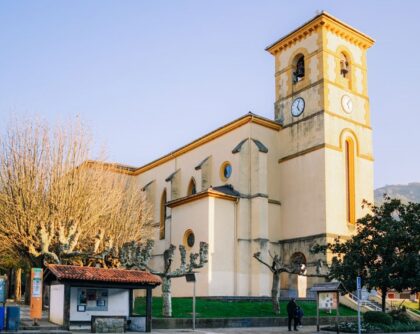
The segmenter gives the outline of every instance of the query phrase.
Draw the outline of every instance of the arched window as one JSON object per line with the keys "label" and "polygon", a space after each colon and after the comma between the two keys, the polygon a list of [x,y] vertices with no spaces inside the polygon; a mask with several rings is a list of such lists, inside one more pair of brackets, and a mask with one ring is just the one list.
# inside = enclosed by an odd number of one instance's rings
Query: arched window
{"label": "arched window", "polygon": [[165,233],[166,213],[166,204],[167,200],[166,189],[165,189],[162,194],[161,198],[160,209],[160,231],[159,236],[160,240],[165,239]]}
{"label": "arched window", "polygon": [[340,53],[340,59],[339,57],[340,65],[340,74],[342,77],[343,78],[348,79],[350,74],[350,65],[347,57],[344,53]]}
{"label": "arched window", "polygon": [[[305,298],[307,289],[307,277],[302,275],[289,275],[289,285],[295,288],[297,293],[297,297]],[[307,263],[306,258],[304,254],[300,252],[297,252],[291,255],[290,264],[294,271],[298,273],[306,273]]]}
{"label": "arched window", "polygon": [[294,270],[299,271],[304,271],[306,268],[306,258],[304,254],[300,252],[295,252],[297,253],[293,253],[290,259],[290,264]]}
{"label": "arched window", "polygon": [[187,195],[191,195],[196,194],[197,190],[196,192],[196,183],[194,179],[195,178],[191,178],[190,182],[188,186],[188,190]]}
{"label": "arched window", "polygon": [[346,184],[346,214],[347,222],[351,224],[355,224],[355,178],[354,155],[354,141],[350,138],[345,139],[345,162]]}
{"label": "arched window", "polygon": [[293,64],[293,83],[295,84],[303,79],[305,75],[305,67],[304,56],[301,54],[300,54],[296,56],[294,61]]}

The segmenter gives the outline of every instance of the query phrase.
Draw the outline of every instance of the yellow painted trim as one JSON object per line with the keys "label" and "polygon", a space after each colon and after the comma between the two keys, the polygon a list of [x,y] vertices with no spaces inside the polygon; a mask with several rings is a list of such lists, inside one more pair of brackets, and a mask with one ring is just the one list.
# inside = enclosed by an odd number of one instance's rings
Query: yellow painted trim
{"label": "yellow painted trim", "polygon": [[329,14],[330,13],[323,12],[312,19],[266,48],[267,51],[274,55],[282,50],[294,45],[294,44],[312,33],[322,26],[331,31],[341,36],[352,43],[366,49],[374,44],[374,40],[365,34]]}
{"label": "yellow painted trim", "polygon": [[[349,54],[351,55],[350,51],[344,46],[342,44],[337,50],[336,52],[329,50],[331,49],[326,48],[321,51],[324,52],[336,58],[338,57],[339,51],[340,50],[344,50]],[[355,63],[353,59],[351,61],[351,66],[354,67],[358,68],[365,71],[368,69],[364,66],[366,65],[362,65]],[[327,38],[326,36],[325,38]]]}
{"label": "yellow painted trim", "polygon": [[295,158],[312,152],[317,150],[322,149],[326,147],[326,144],[320,144],[301,151],[295,153],[284,157],[279,159],[278,162],[278,163],[282,163],[284,162]]}
{"label": "yellow painted trim", "polygon": [[[193,234],[194,236],[194,231],[193,233],[192,229],[189,229],[184,232],[183,240],[183,244],[186,249],[190,249],[193,248],[189,246],[187,241],[190,234]],[[194,243],[195,245],[195,242]]]}
{"label": "yellow painted trim", "polygon": [[295,125],[296,124],[300,123],[312,118],[320,115],[324,113],[333,117],[336,117],[341,119],[358,126],[372,130],[373,129],[369,126],[359,122],[355,121],[354,120],[331,111],[325,110],[322,110],[315,112],[310,115],[303,118],[294,122],[288,124],[283,127],[287,128]]}
{"label": "yellow painted trim", "polygon": [[231,166],[232,170],[233,173],[233,168],[231,162],[229,161],[224,161],[221,165],[219,170],[219,174],[220,178],[223,182],[225,182],[231,177],[229,176],[230,177],[225,177],[224,174],[224,168],[229,165]]}
{"label": "yellow painted trim", "polygon": [[[316,81],[305,86],[300,88],[300,89],[295,91],[291,94],[286,95],[285,97],[279,98],[278,97],[277,102],[283,101],[301,93],[303,91],[313,87],[317,85],[326,84],[330,84],[342,89],[349,93],[359,97],[363,99],[368,103],[369,103],[369,97],[366,95],[361,94],[355,91],[349,89],[349,88],[342,85],[338,82],[335,82],[325,78]],[[324,86],[324,91],[328,93],[328,87]]]}
{"label": "yellow painted trim", "polygon": [[105,168],[102,166],[109,166],[107,169],[114,172],[127,174],[128,175],[138,175],[154,168],[169,161],[205,144],[234,130],[246,124],[250,123],[257,124],[272,130],[277,131],[281,130],[282,126],[277,122],[252,114],[248,114],[225,125],[209,133],[186,145],[170,153],[147,164],[138,168],[121,165],[117,164],[92,161],[87,162],[88,166],[95,168]]}
{"label": "yellow painted trim", "polygon": [[352,137],[347,137],[344,142],[345,148],[344,152],[345,156],[345,161],[346,167],[345,165],[346,177],[346,199],[347,221],[350,224],[355,224],[355,170],[354,147],[354,143]]}
{"label": "yellow painted trim", "polygon": [[160,207],[160,213],[159,232],[159,239],[161,240],[165,239],[165,233],[166,215],[166,211],[167,193],[166,188],[164,188],[164,189],[161,196]]}
{"label": "yellow painted trim", "polygon": [[[277,163],[282,163],[295,158],[321,149],[329,149],[334,150],[338,152],[343,152],[343,148],[326,143],[323,143],[295,153],[284,157],[279,159]],[[374,161],[374,159],[372,156],[363,154],[358,154],[357,152],[357,157],[366,160],[370,161]]]}
{"label": "yellow painted trim", "polygon": [[324,112],[329,115],[335,117],[339,118],[355,125],[372,130],[372,127],[363,123],[362,123],[355,121],[352,119],[336,113],[331,111],[325,110]]}
{"label": "yellow painted trim", "polygon": [[[355,73],[354,69],[355,65],[354,63],[354,59],[351,52],[350,52],[346,46],[340,45],[337,49],[335,55],[334,54],[336,68],[335,68],[337,83],[344,87],[347,87],[348,90],[357,92],[355,88]],[[349,77],[347,78],[343,78],[341,74],[340,61],[340,55],[342,54],[345,56],[348,61],[349,65]]]}
{"label": "yellow painted trim", "polygon": [[[369,97],[367,95],[361,94],[354,90],[352,90],[347,87],[343,85],[339,82],[335,82],[328,79],[324,78],[324,83],[332,85],[342,89],[350,94],[352,94],[359,97],[365,99],[363,100],[369,101]],[[327,87],[324,88],[328,89]]]}
{"label": "yellow painted trim", "polygon": [[174,200],[167,203],[168,207],[172,208],[192,202],[201,199],[210,197],[215,198],[223,199],[231,201],[236,201],[238,197],[231,195],[229,195],[215,191],[210,188],[204,191],[199,193]]}

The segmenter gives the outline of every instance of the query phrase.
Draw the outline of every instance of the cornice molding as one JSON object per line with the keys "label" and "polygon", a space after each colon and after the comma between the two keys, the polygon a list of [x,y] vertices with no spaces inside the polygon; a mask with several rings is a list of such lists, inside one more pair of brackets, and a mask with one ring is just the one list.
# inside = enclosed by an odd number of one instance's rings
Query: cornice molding
{"label": "cornice molding", "polygon": [[212,197],[213,198],[223,199],[231,201],[237,201],[239,197],[235,196],[226,194],[210,189],[206,189],[208,190],[191,195],[177,199],[174,200],[167,203],[167,207],[172,208],[186,204],[200,199]]}
{"label": "cornice molding", "polygon": [[312,19],[285,36],[266,48],[267,51],[274,55],[283,50],[293,45],[304,38],[305,38],[322,27],[336,34],[354,44],[362,48],[366,49],[370,47],[374,44],[374,40],[372,38],[347,24],[338,19],[326,12],[323,12]]}
{"label": "cornice molding", "polygon": [[275,131],[279,131],[283,128],[279,123],[251,113],[249,113],[217,129],[170,153],[147,164],[138,168],[122,165],[115,163],[106,163],[98,161],[94,161],[84,162],[90,167],[105,168],[113,172],[121,173],[134,176],[143,173],[169,161],[205,144],[238,128],[249,123],[257,124]]}

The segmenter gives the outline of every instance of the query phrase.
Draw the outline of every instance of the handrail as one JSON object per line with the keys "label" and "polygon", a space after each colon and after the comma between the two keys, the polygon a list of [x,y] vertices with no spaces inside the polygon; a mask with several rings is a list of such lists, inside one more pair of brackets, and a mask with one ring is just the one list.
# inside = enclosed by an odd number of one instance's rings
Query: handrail
{"label": "handrail", "polygon": [[[364,300],[360,299],[360,305],[363,306],[370,308],[376,311],[381,311],[381,308],[375,304],[368,300]],[[349,292],[349,296],[353,301],[358,302],[359,302],[359,298],[355,295]]]}

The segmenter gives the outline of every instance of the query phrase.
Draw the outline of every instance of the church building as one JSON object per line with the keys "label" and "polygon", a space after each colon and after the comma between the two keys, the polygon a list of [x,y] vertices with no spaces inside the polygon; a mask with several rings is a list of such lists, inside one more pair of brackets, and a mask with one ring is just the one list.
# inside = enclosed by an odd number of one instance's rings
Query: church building
{"label": "church building", "polygon": [[[270,296],[272,273],[252,256],[257,252],[269,263],[270,255],[279,254],[285,264],[298,262],[306,265],[308,273],[313,273],[318,260],[327,260],[320,254],[314,255],[309,252],[311,245],[332,242],[336,236],[348,236],[356,232],[355,221],[366,213],[361,206],[363,199],[373,202],[373,166],[372,133],[367,85],[366,50],[374,44],[373,39],[324,11],[265,49],[274,57],[275,99],[273,120],[249,113],[142,167],[129,167],[116,164],[114,170],[131,176],[145,192],[154,209],[154,220],[157,225],[153,263],[163,267],[163,252],[171,245],[184,244],[188,252],[198,252],[200,240],[209,243],[209,261],[197,276],[197,296]],[[309,288],[321,279],[285,274],[281,276],[281,297],[294,296],[305,297]],[[174,296],[190,296],[193,288],[182,279],[174,279],[172,290]]]}

